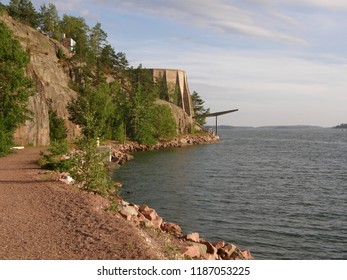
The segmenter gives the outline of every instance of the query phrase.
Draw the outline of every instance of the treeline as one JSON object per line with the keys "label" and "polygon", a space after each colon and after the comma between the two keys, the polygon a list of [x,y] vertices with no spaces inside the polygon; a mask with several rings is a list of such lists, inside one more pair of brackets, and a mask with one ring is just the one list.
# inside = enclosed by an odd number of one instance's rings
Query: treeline
{"label": "treeline", "polygon": [[[77,43],[71,56],[66,57],[61,49],[57,49],[58,58],[67,63],[71,69],[71,87],[79,93],[76,100],[72,100],[68,106],[70,120],[81,127],[83,136],[88,139],[104,139],[124,141],[128,139],[134,140],[144,144],[152,144],[160,140],[173,138],[176,134],[177,128],[169,105],[155,105],[155,99],[168,99],[168,90],[161,80],[154,81],[149,71],[139,66],[135,68],[130,66],[125,53],[116,51],[107,40],[107,34],[99,23],[92,27],[88,26],[84,18],[64,14],[61,19],[54,4],[50,3],[41,5],[38,12],[30,0],[11,0],[7,6],[0,3],[0,12],[6,12],[15,19],[47,34],[51,37],[60,40],[63,34],[68,38],[72,38]],[[63,121],[58,118],[55,112],[50,112],[50,136],[52,141],[62,141],[67,135]],[[8,128],[7,137],[2,134],[2,138],[12,139],[11,133],[31,115],[27,112],[23,115],[26,99],[21,97],[20,101],[12,101],[23,108],[19,111],[19,116],[15,126]],[[203,114],[209,111],[202,106],[204,102],[195,91],[192,96],[195,114]],[[24,71],[25,63],[8,57],[2,53],[0,59],[4,68],[10,59],[20,71]],[[0,41],[3,52],[9,51],[7,41],[10,36],[15,41],[3,23],[1,27],[6,37]],[[0,75],[2,87],[6,87],[9,82],[5,75]],[[8,94],[14,94],[16,90],[8,86]],[[21,51],[17,41],[15,50]],[[5,121],[2,121],[0,129],[3,130]],[[28,92],[32,93],[32,89],[27,84]],[[197,120],[203,124],[205,119],[201,118]],[[2,114],[2,119],[10,116]],[[5,99],[3,91],[0,98]]]}
{"label": "treeline", "polygon": [[[122,52],[116,52],[107,40],[107,35],[99,23],[92,27],[87,26],[84,18],[71,16],[65,14],[60,19],[56,7],[52,3],[41,5],[40,11],[36,11],[31,1],[27,0],[11,0],[8,6],[4,7],[11,17],[46,33],[51,37],[60,40],[63,34],[68,38],[73,38],[77,43],[71,58],[66,58],[58,48],[57,54],[61,60],[66,60],[73,69],[73,82],[70,86],[79,93],[78,98],[70,103],[68,107],[71,121],[81,126],[83,135],[87,138],[100,138],[122,140],[129,138],[144,144],[151,144],[161,139],[170,139],[176,135],[176,125],[169,106],[157,105],[153,102],[162,95],[159,85],[154,82],[148,71],[140,66],[136,68],[130,67],[126,55]],[[58,129],[58,135],[51,134],[52,140],[59,139],[66,134],[63,129]],[[49,114],[55,119],[55,114]],[[57,123],[53,118],[51,123]]]}

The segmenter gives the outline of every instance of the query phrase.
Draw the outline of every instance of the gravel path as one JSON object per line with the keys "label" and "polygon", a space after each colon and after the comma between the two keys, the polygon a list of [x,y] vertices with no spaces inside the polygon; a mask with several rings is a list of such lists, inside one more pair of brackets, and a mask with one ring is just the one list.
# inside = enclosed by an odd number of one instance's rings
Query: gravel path
{"label": "gravel path", "polygon": [[88,193],[54,180],[41,169],[38,164],[40,150],[35,148],[29,148],[0,159],[0,259],[150,259],[165,259],[161,244],[155,238],[151,238],[149,233],[136,227],[122,219],[116,214],[104,211],[108,202],[100,196]]}

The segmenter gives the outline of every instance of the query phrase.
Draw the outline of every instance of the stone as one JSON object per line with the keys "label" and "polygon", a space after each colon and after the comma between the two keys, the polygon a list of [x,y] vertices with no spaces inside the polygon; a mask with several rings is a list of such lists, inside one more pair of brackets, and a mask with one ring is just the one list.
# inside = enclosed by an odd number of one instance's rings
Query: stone
{"label": "stone", "polygon": [[248,250],[241,250],[242,253],[246,260],[254,260],[253,256],[252,256],[250,251]]}
{"label": "stone", "polygon": [[227,244],[222,248],[218,250],[218,254],[220,255],[222,259],[230,259],[231,255],[234,253],[237,248],[234,244],[229,243]]}
{"label": "stone", "polygon": [[161,229],[161,225],[163,221],[163,218],[159,216],[158,216],[153,220],[151,220],[152,223],[154,228],[159,229]]}
{"label": "stone", "polygon": [[218,250],[217,248],[210,243],[208,242],[203,242],[201,243],[207,246],[207,253],[214,255],[217,254]]}
{"label": "stone", "polygon": [[140,212],[149,210],[150,208],[147,206],[149,205],[143,204],[139,206],[139,210]]}
{"label": "stone", "polygon": [[120,215],[124,218],[129,221],[131,220],[132,215],[128,213],[128,212],[123,209],[122,208],[119,212]]}
{"label": "stone", "polygon": [[191,245],[186,247],[181,248],[181,250],[180,251],[183,256],[188,257],[193,259],[194,258],[200,258],[201,256],[200,248],[199,248],[196,246]]}
{"label": "stone", "polygon": [[143,211],[140,210],[140,211],[147,219],[151,221],[155,220],[158,216],[155,210],[150,208],[149,210]]}
{"label": "stone", "polygon": [[161,229],[164,231],[170,233],[174,235],[180,235],[182,232],[182,230],[180,226],[176,224],[169,222],[164,222],[163,224],[162,222]]}
{"label": "stone", "polygon": [[243,254],[240,249],[236,248],[236,249],[232,254],[229,259],[236,260],[246,260],[245,256]]}
{"label": "stone", "polygon": [[199,248],[200,254],[201,256],[207,254],[207,246],[203,244],[199,243],[195,243],[191,244],[191,245],[196,247]]}
{"label": "stone", "polygon": [[189,241],[195,242],[199,242],[200,240],[199,234],[197,233],[190,233],[192,234],[187,234],[186,240],[187,239]]}
{"label": "stone", "polygon": [[224,247],[225,246],[225,242],[223,241],[219,241],[217,242],[211,243],[213,246],[217,248],[217,250],[218,250]]}
{"label": "stone", "polygon": [[129,205],[123,208],[123,210],[124,210],[130,214],[134,216],[137,216],[138,214],[138,213],[137,209],[133,206],[132,207],[129,203]]}

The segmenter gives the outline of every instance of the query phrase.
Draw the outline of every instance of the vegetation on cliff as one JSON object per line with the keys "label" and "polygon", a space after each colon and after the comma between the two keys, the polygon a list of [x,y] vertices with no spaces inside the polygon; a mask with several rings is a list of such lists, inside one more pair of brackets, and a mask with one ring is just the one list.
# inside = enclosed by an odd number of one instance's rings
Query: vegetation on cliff
{"label": "vegetation on cliff", "polygon": [[[56,7],[52,3],[40,5],[40,12],[36,11],[30,0],[11,0],[7,6],[2,6],[10,16],[46,34],[50,37],[61,41],[63,33],[66,38],[72,38],[77,42],[70,56],[59,47],[56,48],[56,54],[71,79],[70,87],[79,94],[68,106],[69,119],[81,127],[84,136],[93,138],[98,137],[106,139],[122,141],[126,139],[134,140],[144,144],[152,144],[163,139],[168,140],[175,136],[179,130],[177,126],[177,118],[174,118],[172,108],[163,104],[155,104],[155,100],[160,99],[169,101],[167,85],[162,81],[153,79],[149,72],[141,66],[136,67],[130,67],[126,56],[123,52],[118,52],[107,42],[107,35],[99,22],[93,27],[88,26],[84,18],[72,16],[65,14],[60,19]],[[202,107],[203,101],[195,91],[192,96],[196,114],[201,114],[208,111]],[[197,120],[203,124],[204,118]]]}
{"label": "vegetation on cliff", "polygon": [[26,106],[29,98],[32,94],[32,82],[24,75],[24,69],[27,64],[29,59],[27,54],[22,50],[18,41],[13,38],[13,34],[11,32],[3,22],[0,22],[0,133],[0,156],[3,156],[9,153],[12,142],[12,137],[15,129],[29,119],[30,113]]}

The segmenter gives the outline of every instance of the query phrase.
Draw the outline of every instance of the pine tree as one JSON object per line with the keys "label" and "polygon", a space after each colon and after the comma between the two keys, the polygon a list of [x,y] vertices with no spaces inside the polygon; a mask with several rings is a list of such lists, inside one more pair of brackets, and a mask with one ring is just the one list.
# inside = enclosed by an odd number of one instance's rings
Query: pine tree
{"label": "pine tree", "polygon": [[203,105],[205,102],[195,90],[191,96],[193,104],[194,111],[194,115],[197,116],[196,119],[197,122],[202,125],[206,124],[206,117],[203,116],[211,111],[210,110],[209,108],[205,109]]}
{"label": "pine tree", "polygon": [[35,9],[31,1],[29,0],[11,0],[7,8],[10,16],[24,23],[29,25],[34,28],[37,28],[39,24],[39,15]]}
{"label": "pine tree", "polygon": [[44,4],[40,6],[40,29],[44,31],[50,33],[56,37],[54,38],[59,38],[59,27],[60,19],[56,8],[54,4],[50,3],[49,2],[48,7]]}

